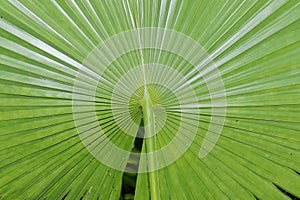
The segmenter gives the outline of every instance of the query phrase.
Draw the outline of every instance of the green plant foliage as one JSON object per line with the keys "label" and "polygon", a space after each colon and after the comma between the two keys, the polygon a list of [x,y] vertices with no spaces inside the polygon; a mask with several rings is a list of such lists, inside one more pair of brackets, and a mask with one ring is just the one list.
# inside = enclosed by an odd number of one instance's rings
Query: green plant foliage
{"label": "green plant foliage", "polygon": [[[300,4],[298,0],[104,0],[1,0],[0,6],[0,199],[7,199],[155,199],[283,199],[300,198]],[[206,51],[204,58],[191,56],[200,53],[177,41],[171,41],[170,37],[152,41],[187,52],[195,62],[202,63],[196,72],[205,75],[199,76],[193,72],[193,63],[183,57],[165,49],[139,48],[119,56],[103,70],[97,66],[105,62],[96,56],[92,64],[86,60],[101,44],[113,53],[120,52],[122,48],[147,40],[143,35],[122,44],[107,47],[105,42],[123,32],[152,27],[175,31],[188,37]],[[99,126],[112,144],[129,153],[126,159],[127,166],[141,169],[145,164],[154,170],[157,157],[152,152],[166,147],[180,128],[180,120],[186,117],[186,125],[182,133],[191,143],[178,159],[157,170],[140,173],[125,172],[107,165],[94,156],[106,147],[101,142],[97,143]],[[170,88],[146,82],[152,78],[173,86],[189,83],[194,93],[182,91],[179,99]],[[199,152],[208,133],[214,135],[216,143],[206,156],[199,157]],[[211,89],[224,87],[226,94],[226,105],[215,104],[213,99],[222,94]],[[178,112],[181,100],[188,102],[195,95],[194,107],[187,109],[187,114]],[[129,132],[140,133],[140,123],[145,123],[143,134],[150,136],[137,144],[136,136],[125,134]],[[90,95],[94,95],[96,121],[85,106]],[[181,75],[178,76],[170,70],[171,76],[166,76],[167,70],[151,70],[151,63],[167,66]],[[145,81],[140,87],[133,91],[125,87],[132,80]],[[79,125],[74,118],[74,93],[79,103]],[[79,72],[87,78],[79,80],[81,90],[74,90]],[[114,87],[120,80],[124,87],[114,97]],[[173,151],[163,155],[167,159],[180,151],[173,145]],[[144,153],[146,161],[135,159],[133,153]],[[122,101],[126,96],[127,92],[131,94],[128,105],[123,106]],[[110,160],[118,159],[114,152],[108,152],[106,156]],[[85,133],[93,133],[83,137],[78,135],[78,128],[83,128]],[[194,138],[189,134],[189,127],[197,129]],[[112,103],[120,100],[120,106],[113,111]],[[144,67],[141,75],[134,71],[137,66]],[[215,75],[216,69],[223,85],[219,84]],[[85,141],[89,141],[94,151],[87,148]],[[128,106],[130,117],[122,114]],[[132,77],[122,80],[133,70]],[[213,125],[220,133],[209,128]],[[111,54],[104,54],[108,61]],[[205,58],[209,58],[209,62],[204,63]],[[97,89],[91,90],[93,83]],[[136,125],[131,127],[130,120]]]}

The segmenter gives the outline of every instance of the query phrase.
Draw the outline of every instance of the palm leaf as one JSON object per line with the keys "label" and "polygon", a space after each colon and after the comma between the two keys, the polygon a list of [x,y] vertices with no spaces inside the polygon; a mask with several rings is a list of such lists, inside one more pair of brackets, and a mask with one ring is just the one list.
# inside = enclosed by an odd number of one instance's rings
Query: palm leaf
{"label": "palm leaf", "polygon": [[[208,0],[171,1],[167,0],[141,1],[56,1],[2,0],[0,7],[1,20],[0,88],[0,199],[112,199],[133,198],[133,194],[124,194],[124,182],[135,189],[134,199],[279,199],[300,198],[300,52],[300,6],[297,0],[258,1]],[[139,134],[145,137],[138,151],[136,141]],[[162,149],[168,149],[161,154],[152,153]]]}

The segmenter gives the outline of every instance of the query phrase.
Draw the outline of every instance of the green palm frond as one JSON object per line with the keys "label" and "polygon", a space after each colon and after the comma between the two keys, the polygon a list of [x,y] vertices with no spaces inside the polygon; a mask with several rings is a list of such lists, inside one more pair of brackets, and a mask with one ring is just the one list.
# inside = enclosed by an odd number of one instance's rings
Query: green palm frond
{"label": "green palm frond", "polygon": [[296,0],[144,0],[115,0],[109,1],[59,0],[1,0],[0,11],[0,199],[7,199],[205,199],[281,199],[300,198],[300,2]]}

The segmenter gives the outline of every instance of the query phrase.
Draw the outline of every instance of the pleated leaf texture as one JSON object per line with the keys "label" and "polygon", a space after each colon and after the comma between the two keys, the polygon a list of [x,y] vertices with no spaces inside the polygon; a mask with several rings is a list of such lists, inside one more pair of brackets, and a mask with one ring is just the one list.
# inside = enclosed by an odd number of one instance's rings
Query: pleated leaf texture
{"label": "pleated leaf texture", "polygon": [[[155,199],[198,199],[296,199],[300,197],[300,1],[294,0],[81,0],[0,0],[0,7],[0,169],[0,199],[16,200],[20,199]],[[132,187],[131,192],[125,188]]]}

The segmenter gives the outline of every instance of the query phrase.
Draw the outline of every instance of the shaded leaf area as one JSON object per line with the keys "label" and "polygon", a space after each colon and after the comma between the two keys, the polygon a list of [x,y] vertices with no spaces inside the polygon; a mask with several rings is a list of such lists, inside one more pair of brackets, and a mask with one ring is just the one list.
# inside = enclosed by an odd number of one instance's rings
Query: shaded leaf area
{"label": "shaded leaf area", "polygon": [[[134,170],[131,171],[133,172],[125,172],[123,173],[122,182],[122,188],[121,192],[120,199],[125,200],[134,199],[135,191],[137,185],[136,184],[138,173],[134,172]],[[136,137],[134,143],[134,145],[131,151],[136,153],[140,153],[142,149],[144,139],[140,137]],[[128,168],[138,168],[139,162],[140,161],[138,158],[130,157],[132,158],[129,157],[127,164]],[[144,123],[142,119],[141,121],[139,131],[143,136],[144,134]]]}
{"label": "shaded leaf area", "polygon": [[[300,67],[300,3],[296,0],[278,0],[274,1],[258,0],[236,1],[232,0],[170,1],[166,0],[142,1],[66,1],[12,0],[1,2],[0,43],[0,199],[81,199],[119,199],[121,194],[123,172],[106,166],[91,155],[78,136],[73,116],[72,101],[75,80],[79,70],[89,70],[83,63],[88,54],[100,44],[112,36],[131,29],[145,27],[159,27],[175,30],[188,36],[199,43],[208,53],[222,76],[226,93],[227,108],[225,122],[217,125],[222,127],[222,134],[213,150],[205,158],[199,159],[199,150],[208,131],[212,117],[224,117],[221,112],[211,113],[213,109],[218,110],[218,105],[211,105],[211,95],[205,81],[201,77],[192,83],[199,105],[199,126],[192,144],[180,158],[170,165],[155,172],[138,174],[135,186],[134,199],[151,199],[152,189],[148,179],[155,177],[158,190],[156,195],[163,199],[300,199]],[[139,51],[130,52],[117,59],[104,74],[108,80],[116,83],[119,76],[137,66],[153,62],[170,66],[178,71],[190,81],[196,74],[189,75],[193,68],[187,60],[173,53],[151,50],[142,50],[143,60]],[[114,120],[109,104],[113,89],[100,82],[96,95],[98,121],[110,141],[127,151],[131,151],[135,138],[123,132]],[[170,108],[167,113],[167,123],[160,133],[155,136],[157,148],[161,148],[170,142],[178,125],[178,114]],[[179,103],[163,88],[152,86],[157,102]],[[202,74],[210,74],[215,70],[210,63],[202,63],[200,70]],[[89,121],[89,113],[84,113],[86,122],[82,125],[92,130],[94,121]],[[137,111],[135,121],[138,125],[142,115]],[[144,143],[140,152],[147,153]],[[165,91],[166,97],[159,95],[161,91]],[[170,80],[175,77],[164,77]],[[118,45],[110,48],[117,49]]]}
{"label": "shaded leaf area", "polygon": [[275,185],[278,189],[289,197],[294,200],[298,200],[299,198],[295,196],[292,194],[291,194],[288,192],[279,187],[280,186]]}

